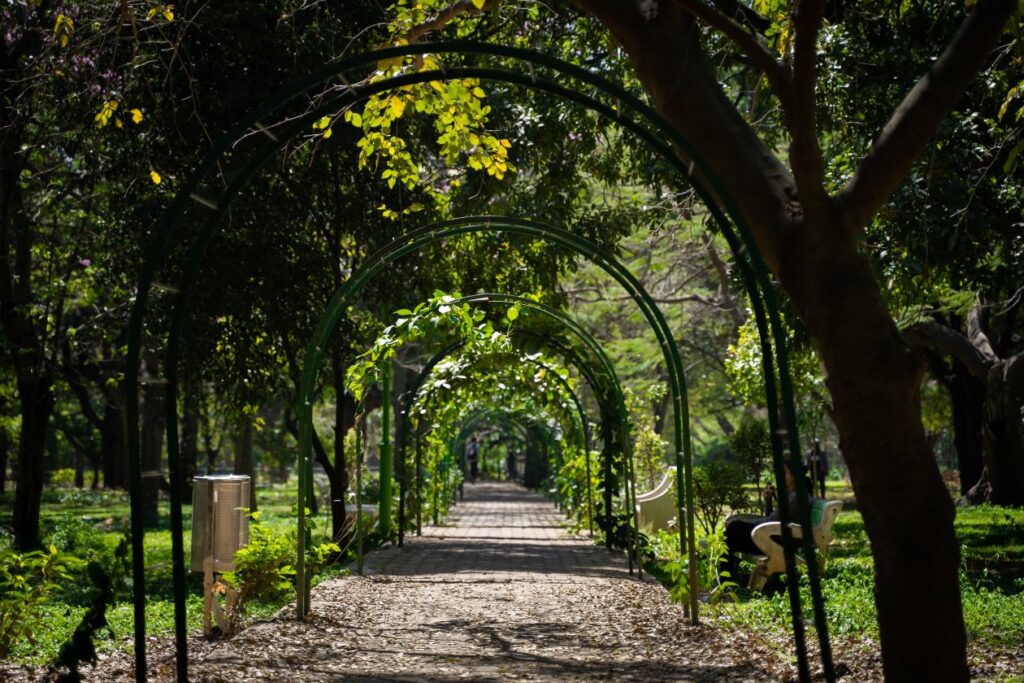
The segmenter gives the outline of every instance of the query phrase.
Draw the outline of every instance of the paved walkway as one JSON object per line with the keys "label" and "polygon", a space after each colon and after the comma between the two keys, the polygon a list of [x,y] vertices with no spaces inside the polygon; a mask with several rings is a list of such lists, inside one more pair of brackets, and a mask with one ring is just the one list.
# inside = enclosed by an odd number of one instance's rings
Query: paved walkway
{"label": "paved walkway", "polygon": [[466,484],[466,499],[457,505],[446,526],[424,530],[424,537],[408,536],[405,548],[391,548],[368,555],[365,576],[330,580],[314,589],[312,618],[302,624],[284,617],[254,626],[203,654],[193,664],[193,680],[213,682],[252,681],[492,681],[515,680],[572,681],[766,681],[779,679],[748,660],[755,656],[750,648],[711,626],[690,627],[659,585],[630,578],[623,558],[583,540],[572,539],[561,529],[562,518],[544,498],[507,483]]}

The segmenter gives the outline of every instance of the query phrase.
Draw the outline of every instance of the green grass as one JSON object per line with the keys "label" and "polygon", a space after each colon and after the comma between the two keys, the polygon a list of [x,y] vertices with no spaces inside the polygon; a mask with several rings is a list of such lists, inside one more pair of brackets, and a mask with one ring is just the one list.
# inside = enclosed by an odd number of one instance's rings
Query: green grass
{"label": "green grass", "polygon": [[[111,558],[115,549],[129,529],[128,494],[115,491],[82,491],[68,489],[45,491],[40,525],[45,545],[52,543],[62,550],[87,559]],[[12,661],[36,665],[49,663],[73,632],[94,596],[95,590],[84,576],[63,586],[35,615],[32,626],[34,644],[26,639],[16,643],[10,655]],[[172,548],[168,517],[169,505],[165,500],[160,507],[161,525],[146,531],[144,547],[147,597],[146,613],[147,635],[168,636],[173,633]],[[130,585],[125,585],[106,614],[112,635],[102,633],[96,645],[101,651],[116,648],[128,651],[132,648],[133,616]],[[293,484],[257,489],[257,500],[262,523],[277,530],[292,529],[296,523],[292,512],[296,491]],[[188,573],[187,623],[189,631],[195,633],[202,629],[202,576]],[[269,617],[282,605],[256,603],[248,609],[249,621]],[[315,518],[314,543],[323,542],[330,530],[330,517],[328,512]],[[190,557],[191,507],[186,505],[183,510],[186,568]],[[343,571],[337,566],[326,569],[314,582]],[[0,548],[9,544],[10,538],[0,538]],[[8,517],[10,505],[4,507]],[[9,521],[0,517],[0,524]]]}
{"label": "green grass", "polygon": [[[962,563],[960,578],[965,623],[970,641],[989,647],[1015,646],[1024,641],[1024,511],[990,506],[958,508],[955,527],[961,546]],[[873,564],[862,518],[858,511],[845,511],[839,516],[833,529],[833,540],[822,584],[830,630],[835,635],[878,637],[873,594]],[[720,608],[723,615],[738,625],[760,630],[789,631],[791,621],[788,598],[784,593],[771,597],[741,589],[739,604],[723,604]],[[809,605],[810,597],[805,575],[802,579],[802,600]]]}

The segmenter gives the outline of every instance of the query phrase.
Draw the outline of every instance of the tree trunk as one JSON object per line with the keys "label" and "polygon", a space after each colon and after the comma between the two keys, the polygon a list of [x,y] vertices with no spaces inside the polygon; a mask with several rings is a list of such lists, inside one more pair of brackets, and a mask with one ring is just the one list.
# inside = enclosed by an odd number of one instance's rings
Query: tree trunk
{"label": "tree trunk", "polygon": [[243,416],[240,421],[234,445],[234,454],[233,473],[239,475],[248,475],[251,481],[250,486],[251,498],[249,504],[249,508],[252,512],[257,510],[255,487],[256,482],[255,477],[253,452],[254,428],[252,419],[247,416]]}
{"label": "tree trunk", "polygon": [[0,499],[4,496],[6,487],[9,451],[10,441],[6,429],[0,427]]}
{"label": "tree trunk", "polygon": [[345,436],[354,423],[354,404],[345,389],[345,375],[346,369],[342,360],[340,351],[336,344],[332,359],[333,379],[336,394],[335,407],[334,442],[334,470],[328,474],[329,478],[332,521],[332,537],[339,546],[346,547],[348,539],[343,538],[346,518],[345,506],[349,475],[345,455]]}
{"label": "tree trunk", "polygon": [[78,489],[84,489],[84,463],[85,459],[84,454],[80,449],[76,448],[74,456],[74,468],[75,472],[74,479],[74,486]]}
{"label": "tree trunk", "polygon": [[[142,426],[141,433],[141,451],[143,524],[149,529],[159,524],[159,496],[162,477],[162,459],[165,423],[164,400],[164,386],[156,383],[148,383],[143,386]],[[147,361],[147,365],[152,371],[153,365]]]}
{"label": "tree trunk", "polygon": [[200,413],[199,406],[200,396],[195,386],[191,383],[187,383],[184,390],[180,453],[181,455],[183,496],[185,500],[190,500],[193,480],[198,470],[199,432]]}
{"label": "tree trunk", "polygon": [[119,383],[117,387],[111,388],[104,391],[105,404],[101,434],[104,488],[111,489],[126,489],[128,484],[127,467],[128,463],[127,450],[127,416],[123,383]]}
{"label": "tree trunk", "polygon": [[[919,389],[925,363],[910,351],[890,317],[858,237],[877,209],[877,197],[891,194],[892,174],[913,160],[922,126],[912,135],[892,136],[888,127],[881,154],[868,155],[874,167],[888,160],[889,175],[857,172],[857,186],[844,188],[844,203],[828,197],[807,158],[815,156],[805,137],[790,150],[792,160],[800,153],[802,185],[755,133],[726,97],[708,63],[694,18],[675,3],[626,3],[615,0],[575,0],[607,26],[629,56],[657,111],[685,136],[699,156],[711,164],[719,186],[736,199],[736,217],[747,223],[766,263],[785,288],[817,346],[825,368],[841,444],[865,522],[875,564],[875,590],[885,675],[888,680],[967,681],[966,642],[958,579],[958,547],[953,528],[954,509],[938,471],[921,422]],[[961,90],[960,80],[976,73],[977,54],[958,62],[944,54],[940,63],[955,81],[929,100],[928,83],[913,92],[918,101],[935,102],[931,109],[901,104],[900,112],[931,126],[928,112],[938,113],[952,106],[945,94]],[[977,26],[991,33],[1002,27],[1008,7],[1003,14]],[[814,136],[812,82],[809,125],[799,133]],[[985,45],[995,40],[984,34]]]}
{"label": "tree trunk", "polygon": [[783,260],[781,277],[820,352],[826,370],[840,441],[871,544],[875,567],[875,593],[886,678],[892,680],[967,681],[968,675],[965,654],[966,638],[961,608],[958,575],[959,551],[953,528],[954,507],[940,476],[920,418],[920,384],[925,368],[924,358],[913,353],[901,337],[885,307],[877,281],[866,258],[839,227],[824,221],[803,227],[817,239],[806,238]]}
{"label": "tree trunk", "polygon": [[1021,424],[1021,403],[1003,377],[1003,362],[996,362],[990,370],[984,407],[983,454],[988,495],[987,500],[994,504],[1012,506],[1024,506],[1024,443]]}
{"label": "tree trunk", "polygon": [[982,453],[983,449],[982,427],[984,418],[985,385],[972,375],[964,364],[954,358],[950,390],[954,433],[953,438],[959,466],[961,494],[967,496],[971,490],[981,480],[983,465]]}
{"label": "tree trunk", "polygon": [[52,389],[52,378],[38,375],[18,379],[18,389],[20,402],[21,426],[18,449],[18,467],[12,524],[15,544],[19,549],[32,549],[39,546],[39,529],[41,498],[44,481],[44,458],[50,418],[55,404],[55,399]]}

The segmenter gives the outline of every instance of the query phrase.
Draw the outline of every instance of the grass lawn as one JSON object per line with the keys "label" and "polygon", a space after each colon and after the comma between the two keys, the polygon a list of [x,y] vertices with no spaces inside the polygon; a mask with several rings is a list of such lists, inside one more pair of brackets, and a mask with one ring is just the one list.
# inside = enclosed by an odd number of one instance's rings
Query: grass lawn
{"label": "grass lawn", "polygon": [[[73,489],[45,491],[42,513],[43,543],[83,558],[111,555],[129,529],[128,495],[115,491],[81,491]],[[63,587],[34,616],[32,628],[34,643],[24,638],[15,644],[10,655],[11,660],[28,664],[47,664],[75,629],[96,591],[83,577]],[[173,616],[171,562],[171,535],[168,522],[169,504],[164,500],[161,504],[161,527],[145,532],[145,551],[147,603],[146,609],[147,633],[152,636],[165,636],[173,633]],[[294,527],[292,512],[296,491],[293,483],[289,486],[279,486],[257,489],[257,499],[262,523],[281,531]],[[116,647],[127,650],[131,649],[133,624],[130,577],[106,615],[114,637],[100,640],[97,645],[100,650]],[[187,574],[189,632],[201,631],[202,626],[202,575]],[[325,541],[331,527],[328,512],[317,517],[313,543]],[[190,564],[191,505],[186,505],[183,511],[185,534],[185,564]],[[275,612],[282,605],[257,603],[249,610],[251,619],[263,618]],[[9,523],[10,503],[13,494],[9,493],[0,503],[4,512],[0,519],[0,525]],[[0,538],[0,548],[9,546],[10,538]]]}
{"label": "grass lawn", "polygon": [[[985,505],[957,509],[955,528],[961,547],[962,559],[960,577],[964,614],[969,641],[976,646],[996,649],[1019,648],[1024,641],[1024,510]],[[839,637],[876,639],[878,635],[873,594],[873,564],[861,514],[855,510],[844,510],[836,521],[823,586],[830,632]],[[758,631],[785,635],[792,631],[788,597],[784,592],[770,597],[744,587],[736,588],[738,602],[722,601],[713,608],[716,616],[728,623]],[[802,575],[802,597],[806,604],[811,603],[806,575]],[[845,497],[846,489],[829,487],[829,497]]]}

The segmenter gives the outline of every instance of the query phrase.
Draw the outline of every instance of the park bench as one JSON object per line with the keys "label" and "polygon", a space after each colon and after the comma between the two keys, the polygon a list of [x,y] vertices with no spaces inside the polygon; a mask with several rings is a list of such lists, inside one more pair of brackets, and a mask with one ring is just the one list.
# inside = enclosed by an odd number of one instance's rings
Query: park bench
{"label": "park bench", "polygon": [[669,528],[669,522],[678,516],[678,512],[674,484],[675,468],[671,467],[657,486],[650,491],[636,496],[636,506],[640,529],[647,529],[655,531]]}
{"label": "park bench", "polygon": [[[755,569],[751,575],[749,584],[750,588],[762,590],[770,577],[785,570],[785,557],[782,545],[772,539],[782,537],[781,522],[773,521],[760,524],[753,529],[751,536],[754,543],[764,554],[751,557],[755,564]],[[815,499],[811,508],[812,530],[818,564],[819,572],[824,571],[828,549],[832,536],[832,527],[842,508],[842,501]],[[802,539],[802,527],[796,523],[789,524],[792,535],[795,539]],[[797,562],[806,562],[798,553],[796,557]]]}

